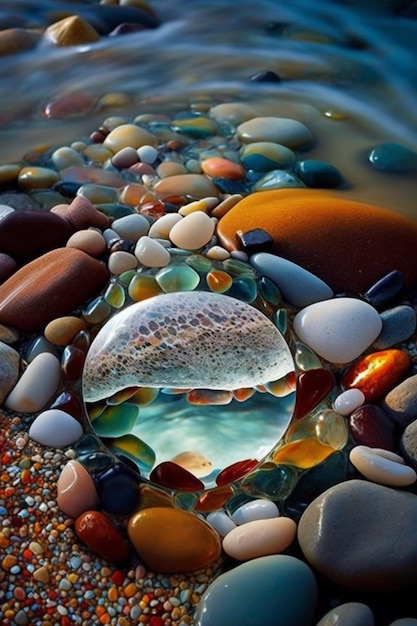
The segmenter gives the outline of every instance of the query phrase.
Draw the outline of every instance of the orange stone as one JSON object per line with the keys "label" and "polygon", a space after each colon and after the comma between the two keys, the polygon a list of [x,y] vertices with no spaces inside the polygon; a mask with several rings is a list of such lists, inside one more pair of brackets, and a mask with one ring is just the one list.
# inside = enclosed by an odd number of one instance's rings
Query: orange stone
{"label": "orange stone", "polygon": [[417,223],[391,211],[360,202],[354,201],[340,193],[306,189],[281,189],[251,194],[236,204],[218,223],[217,232],[220,244],[230,250],[240,248],[236,234],[238,230],[247,231],[257,228],[265,229],[273,238],[275,253],[297,264],[321,278],[335,291],[363,292],[383,276],[396,268],[403,273],[408,288],[417,282],[417,264],[414,259],[417,246]]}
{"label": "orange stone", "polygon": [[240,180],[245,177],[246,171],[242,166],[222,157],[212,157],[202,161],[201,166],[204,173],[212,177],[219,177],[234,180]]}
{"label": "orange stone", "polygon": [[284,445],[275,452],[273,459],[276,463],[281,464],[292,465],[301,469],[308,469],[322,462],[335,451],[331,446],[321,443],[318,439],[312,438],[306,438],[306,439],[294,441]]}
{"label": "orange stone", "polygon": [[128,524],[128,533],[130,540],[141,558],[152,571],[166,573],[184,573],[204,568],[208,566],[220,556],[221,550],[220,538],[210,525],[195,515],[185,510],[166,507],[156,507],[141,510],[132,516]]}

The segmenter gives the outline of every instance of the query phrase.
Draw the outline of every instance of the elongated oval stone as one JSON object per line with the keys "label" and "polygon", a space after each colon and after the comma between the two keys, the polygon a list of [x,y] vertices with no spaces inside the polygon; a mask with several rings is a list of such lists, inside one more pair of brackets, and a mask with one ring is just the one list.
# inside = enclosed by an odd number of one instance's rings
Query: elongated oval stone
{"label": "elongated oval stone", "polygon": [[169,507],[152,507],[140,511],[130,518],[128,526],[128,535],[139,555],[152,571],[165,573],[188,572],[206,567],[219,557],[221,550],[220,538],[216,532],[204,521],[193,514],[186,511]]}
{"label": "elongated oval stone", "polygon": [[36,356],[29,364],[19,380],[6,399],[4,404],[9,410],[25,413],[34,413],[44,408],[51,399],[58,388],[61,381],[61,367],[59,359],[54,355],[45,351]]}
{"label": "elongated oval stone", "polygon": [[123,561],[127,559],[129,555],[129,548],[122,535],[118,529],[108,517],[99,511],[90,510],[83,513],[76,519],[75,526],[75,531],[80,540],[84,542],[87,546],[101,557],[110,561]]}
{"label": "elongated oval stone", "polygon": [[160,295],[134,304],[116,315],[101,329],[92,344],[86,359],[83,376],[84,396],[87,402],[94,402],[109,396],[126,387],[135,386],[216,389],[229,390],[258,385],[281,378],[294,368],[290,351],[283,337],[275,327],[261,312],[245,303],[230,297],[210,292],[184,292]]}
{"label": "elongated oval stone", "polygon": [[287,517],[281,518],[263,519],[250,521],[243,525],[231,530],[226,536],[222,543],[224,551],[233,558],[242,561],[278,553],[286,549],[293,541],[296,535],[297,527],[295,522],[291,519]]}
{"label": "elongated oval stone", "polygon": [[390,350],[379,351],[362,357],[351,366],[345,373],[342,379],[342,384],[345,389],[359,389],[364,394],[366,402],[371,402],[376,401],[394,387],[396,383],[404,377],[411,364],[411,360],[407,353],[398,349],[388,349]]}

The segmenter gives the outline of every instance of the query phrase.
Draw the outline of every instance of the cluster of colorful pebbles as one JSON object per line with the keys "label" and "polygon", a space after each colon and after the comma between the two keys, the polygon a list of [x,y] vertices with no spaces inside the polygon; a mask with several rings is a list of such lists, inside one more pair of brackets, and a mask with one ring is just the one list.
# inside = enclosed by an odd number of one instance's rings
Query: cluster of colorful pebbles
{"label": "cluster of colorful pebbles", "polygon": [[[415,286],[417,225],[397,214],[348,199],[343,194],[344,176],[329,164],[303,158],[315,140],[308,127],[294,119],[259,116],[244,102],[214,103],[205,99],[192,102],[189,110],[171,115],[142,114],[134,119],[111,117],[89,136],[66,146],[31,151],[19,163],[0,165],[2,192],[0,215],[0,288],[2,425],[0,513],[2,520],[0,578],[4,624],[131,624],[211,626],[218,623],[261,624],[281,614],[284,625],[374,624],[373,609],[380,619],[407,617],[409,626],[417,622],[407,603],[407,589],[417,581],[415,564],[417,371]],[[182,292],[195,316],[219,300],[233,298],[226,324],[251,309],[261,311],[265,326],[289,345],[291,363],[282,376],[224,389],[180,389],[195,406],[244,402],[254,394],[270,393],[275,399],[293,398],[292,418],[285,433],[264,458],[245,458],[219,471],[208,489],[195,456],[154,463],[152,448],[130,432],[140,421],[140,408],[155,400],[159,389],[129,382],[126,391],[114,390],[110,366],[106,378],[108,397],[90,398],[89,419],[84,407],[83,370],[86,361],[93,372],[97,359],[88,349],[118,315],[139,307],[164,301],[169,309]],[[154,347],[173,338],[179,329],[151,324],[148,318],[140,332]],[[408,149],[383,146],[391,155],[388,168],[415,168]],[[401,592],[399,603],[382,618],[374,607],[393,595]],[[241,341],[254,355],[260,337],[247,331]],[[131,349],[132,337],[121,332],[115,343],[120,352]],[[223,380],[233,379],[234,363],[221,362]],[[212,354],[206,344],[199,377]]]}

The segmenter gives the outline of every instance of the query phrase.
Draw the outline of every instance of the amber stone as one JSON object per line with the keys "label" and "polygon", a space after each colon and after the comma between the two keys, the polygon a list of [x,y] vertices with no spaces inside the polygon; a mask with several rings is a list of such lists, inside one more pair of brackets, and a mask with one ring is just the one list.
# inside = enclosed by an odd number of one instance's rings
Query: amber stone
{"label": "amber stone", "polygon": [[208,523],[188,511],[167,507],[157,507],[142,510],[132,516],[128,524],[128,535],[139,556],[152,571],[166,573],[184,573],[204,568],[208,566],[219,557],[221,550],[221,545],[219,536]]}
{"label": "amber stone", "polygon": [[273,456],[273,460],[279,464],[285,464],[292,465],[301,469],[306,469],[316,466],[336,451],[330,446],[322,443],[317,439],[311,438],[292,442],[286,444],[277,450]]}
{"label": "amber stone", "polygon": [[417,245],[417,224],[402,216],[388,210],[352,200],[342,192],[302,189],[282,189],[270,191],[257,192],[248,196],[239,202],[219,221],[217,231],[220,243],[229,250],[240,248],[236,234],[238,230],[248,231],[257,228],[263,228],[273,237],[275,253],[297,264],[321,278],[335,291],[348,291],[352,293],[362,293],[382,277],[393,270],[398,270],[403,273],[407,288],[417,282],[417,265],[415,261],[415,252]]}
{"label": "amber stone", "polygon": [[149,478],[151,482],[173,489],[178,489],[184,491],[198,491],[204,489],[204,484],[190,472],[179,465],[170,461],[165,461],[156,466],[152,471]]}
{"label": "amber stone", "polygon": [[75,531],[80,540],[101,557],[110,561],[123,561],[127,559],[129,555],[129,548],[122,535],[112,521],[105,515],[98,511],[86,511],[77,518],[75,524]]}
{"label": "amber stone", "polygon": [[69,248],[58,248],[36,259],[19,270],[0,286],[0,323],[18,328],[29,332],[39,330],[46,324],[57,317],[66,315],[83,303],[104,286],[109,277],[109,272],[101,263],[78,250]]}
{"label": "amber stone", "polygon": [[309,413],[313,409],[329,394],[333,387],[334,381],[333,375],[330,371],[323,368],[318,368],[305,371],[300,374],[297,379],[296,395],[296,399],[293,417],[296,419],[300,419]]}
{"label": "amber stone", "polygon": [[213,511],[222,508],[227,501],[233,494],[233,490],[228,484],[223,486],[219,487],[208,490],[201,494],[197,501],[194,508],[198,511],[203,512]]}
{"label": "amber stone", "polygon": [[407,353],[398,349],[390,349],[376,352],[375,352],[360,358],[346,371],[342,379],[342,384],[345,389],[357,388],[364,394],[366,402],[372,402],[380,398],[394,387],[399,380],[404,377],[411,364],[411,360]]}

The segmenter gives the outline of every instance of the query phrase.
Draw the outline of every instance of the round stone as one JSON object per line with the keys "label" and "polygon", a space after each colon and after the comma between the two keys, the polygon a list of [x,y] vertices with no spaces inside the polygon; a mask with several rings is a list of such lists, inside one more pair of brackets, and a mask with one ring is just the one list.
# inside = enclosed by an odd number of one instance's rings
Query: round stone
{"label": "round stone", "polygon": [[83,428],[79,422],[66,412],[59,409],[49,409],[39,414],[32,424],[29,430],[29,436],[34,440],[46,446],[57,448],[67,447],[79,440],[83,433]]}
{"label": "round stone", "polygon": [[347,297],[342,297],[315,303],[303,309],[294,317],[293,328],[299,339],[312,349],[320,356],[332,363],[347,363],[358,357],[365,349],[369,347],[379,334],[382,324],[379,314],[372,306],[361,300]]}
{"label": "round stone", "polygon": [[137,149],[144,145],[149,145],[153,146],[157,145],[157,138],[146,130],[135,124],[125,124],[118,126],[109,133],[103,142],[105,147],[111,149],[115,154],[124,148],[130,147]]}
{"label": "round stone", "polygon": [[415,171],[417,168],[417,153],[414,151],[400,144],[392,142],[386,142],[378,145],[371,150],[368,156],[369,161],[375,169],[380,170],[394,172],[406,172]]}
{"label": "round stone", "polygon": [[369,480],[384,485],[398,487],[408,486],[414,483],[417,478],[415,471],[410,467],[404,464],[404,459],[400,456],[390,451],[378,448],[372,448],[367,446],[359,445],[352,449],[349,456],[350,461],[359,472]]}
{"label": "round stone", "polygon": [[64,467],[58,479],[57,486],[57,504],[64,513],[70,517],[76,518],[86,511],[97,508],[99,504],[99,500],[94,482],[90,475],[80,462],[71,459]]}
{"label": "round stone", "polygon": [[188,572],[204,568],[210,565],[220,556],[221,546],[219,536],[205,521],[188,511],[167,507],[152,507],[141,510],[130,518],[128,525],[128,535],[139,555],[152,571],[165,573]]}
{"label": "round stone", "polygon": [[367,605],[357,602],[347,602],[336,607],[329,612],[318,622],[316,626],[374,626],[375,623],[372,611]]}
{"label": "round stone", "polygon": [[77,333],[82,330],[85,330],[87,326],[84,320],[75,316],[64,316],[51,321],[45,328],[44,333],[46,339],[53,344],[63,347],[71,343]]}
{"label": "round stone", "polygon": [[209,243],[214,233],[215,225],[211,218],[205,213],[199,211],[188,215],[174,225],[169,232],[169,238],[175,246],[185,249],[192,250],[196,250],[201,248]]}
{"label": "round stone", "polygon": [[285,147],[293,149],[307,148],[312,144],[313,140],[312,134],[306,126],[299,121],[287,118],[271,117],[257,117],[240,124],[237,128],[237,137],[245,144],[257,142],[269,141],[284,145]]}
{"label": "round stone", "polygon": [[155,267],[159,268],[167,266],[170,262],[171,257],[169,252],[162,244],[148,236],[144,236],[139,239],[134,250],[134,254],[140,264],[146,267]]}
{"label": "round stone", "polygon": [[244,561],[255,558],[279,553],[286,549],[292,543],[295,538],[297,530],[296,522],[286,516],[281,518],[261,519],[248,522],[231,530],[223,540],[222,545],[225,552],[231,557],[239,561]]}
{"label": "round stone", "polygon": [[80,230],[73,234],[68,240],[66,244],[67,247],[75,248],[79,250],[83,251],[92,256],[100,256],[106,249],[106,243],[101,233],[95,230],[89,229],[87,230]]}
{"label": "round stone", "polygon": [[219,626],[219,624],[239,624],[239,626],[263,626],[268,623],[277,626],[305,626],[312,623],[317,599],[317,585],[312,571],[304,562],[291,556],[283,555],[271,555],[257,558],[236,567],[218,577],[208,588],[202,597],[195,613],[195,623],[199,626]]}
{"label": "round stone", "polygon": [[417,418],[417,374],[407,378],[388,393],[381,406],[391,419],[402,425],[407,425]]}
{"label": "round stone", "polygon": [[149,228],[149,222],[144,216],[137,214],[132,214],[120,218],[113,221],[112,228],[121,238],[129,241],[136,242],[143,236],[148,234]]}
{"label": "round stone", "polygon": [[120,532],[112,521],[105,515],[99,511],[86,511],[79,516],[75,522],[75,531],[80,540],[101,557],[110,561],[124,561],[128,559],[130,550],[127,543]]}
{"label": "round stone", "polygon": [[417,241],[417,224],[406,218],[391,211],[348,199],[342,193],[305,189],[281,189],[251,194],[233,206],[219,221],[217,232],[221,244],[228,249],[238,249],[239,245],[236,235],[237,230],[248,231],[257,228],[264,228],[274,238],[274,253],[299,265],[322,279],[335,291],[346,291],[350,293],[362,293],[383,276],[396,269],[402,272],[408,288],[417,282],[417,265],[413,262]]}
{"label": "round stone", "polygon": [[382,329],[380,334],[374,343],[374,347],[381,350],[390,348],[411,338],[416,329],[416,312],[413,307],[406,305],[400,305],[381,312]]}

